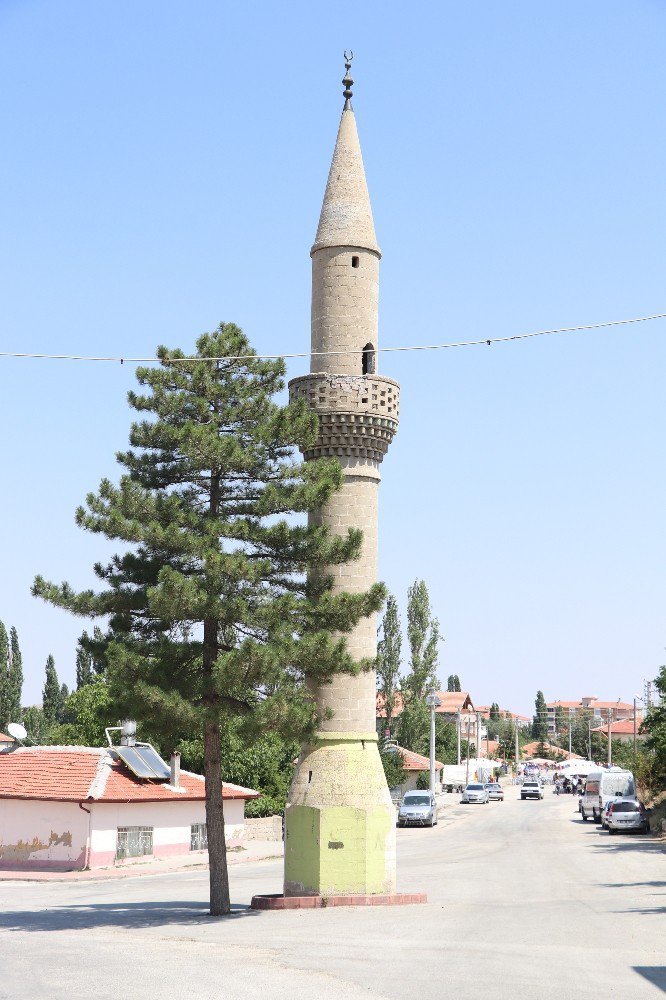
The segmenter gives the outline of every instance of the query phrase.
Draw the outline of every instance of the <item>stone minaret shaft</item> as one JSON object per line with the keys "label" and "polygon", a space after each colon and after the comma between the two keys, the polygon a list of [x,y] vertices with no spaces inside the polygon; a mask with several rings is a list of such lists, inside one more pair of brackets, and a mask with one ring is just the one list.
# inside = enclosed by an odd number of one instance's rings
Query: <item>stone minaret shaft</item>
{"label": "stone minaret shaft", "polygon": [[[344,485],[313,518],[337,534],[355,526],[363,531],[363,548],[359,560],[332,569],[336,591],[362,592],[377,580],[377,541],[379,466],[398,426],[399,386],[394,380],[377,375],[379,250],[377,243],[351,98],[351,79],[345,76],[345,101],[312,255],[311,374],[290,381],[291,399],[305,398],[320,416],[320,438],[305,457],[336,456],[343,468]],[[299,760],[287,807],[287,835],[285,855],[285,894],[389,893],[395,891],[395,846],[394,813],[377,749],[375,718],[376,686],[374,670],[353,677],[342,675],[312,690],[323,722],[315,744],[305,748]],[[374,616],[363,620],[346,639],[351,653],[357,659],[376,656],[376,621]]]}

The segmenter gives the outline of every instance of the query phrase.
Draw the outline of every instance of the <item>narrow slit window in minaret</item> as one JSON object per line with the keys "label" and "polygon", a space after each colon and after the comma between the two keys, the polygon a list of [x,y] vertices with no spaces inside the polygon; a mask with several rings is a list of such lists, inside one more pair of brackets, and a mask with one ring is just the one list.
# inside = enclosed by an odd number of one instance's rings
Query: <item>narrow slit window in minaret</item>
{"label": "narrow slit window in minaret", "polygon": [[374,347],[371,343],[367,343],[363,349],[362,358],[362,375],[375,374],[375,351]]}
{"label": "narrow slit window in minaret", "polygon": [[354,268],[358,268],[360,263],[360,258],[357,256],[352,256],[352,267]]}

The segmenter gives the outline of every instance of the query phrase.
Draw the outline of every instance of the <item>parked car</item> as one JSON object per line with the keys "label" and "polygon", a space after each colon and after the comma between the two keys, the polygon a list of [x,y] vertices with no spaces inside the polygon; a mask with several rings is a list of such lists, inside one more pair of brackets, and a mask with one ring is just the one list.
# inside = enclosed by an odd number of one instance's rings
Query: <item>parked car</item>
{"label": "parked car", "polygon": [[398,827],[413,826],[427,826],[431,827],[437,824],[437,808],[435,799],[431,792],[414,790],[405,793],[399,809],[397,823]]}
{"label": "parked car", "polygon": [[649,833],[649,822],[646,810],[637,799],[623,798],[610,802],[606,817],[606,825],[611,835],[622,831],[637,830],[643,833]]}
{"label": "parked car", "polygon": [[615,768],[611,768],[590,773],[587,780],[581,806],[581,815],[584,821],[591,817],[605,826],[604,812],[609,802],[621,798],[634,798],[636,793],[634,777],[631,771]]}
{"label": "parked car", "polygon": [[489,796],[485,785],[480,783],[470,783],[465,788],[462,794],[461,803],[468,803],[487,804],[489,801]]}
{"label": "parked car", "polygon": [[538,779],[526,779],[521,786],[521,801],[530,798],[543,799],[543,787],[541,783]]}
{"label": "parked car", "polygon": [[504,801],[504,792],[500,784],[495,782],[495,783],[486,783],[486,789],[488,793],[490,801]]}

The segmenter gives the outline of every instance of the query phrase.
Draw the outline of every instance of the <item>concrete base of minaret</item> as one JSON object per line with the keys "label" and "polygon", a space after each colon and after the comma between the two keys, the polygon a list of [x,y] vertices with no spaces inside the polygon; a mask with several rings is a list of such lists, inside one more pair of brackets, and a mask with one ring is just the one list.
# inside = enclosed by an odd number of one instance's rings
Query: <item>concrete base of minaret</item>
{"label": "concrete base of minaret", "polygon": [[396,814],[387,786],[374,732],[320,732],[313,743],[305,748],[297,764],[286,810],[284,897],[391,896],[396,889]]}

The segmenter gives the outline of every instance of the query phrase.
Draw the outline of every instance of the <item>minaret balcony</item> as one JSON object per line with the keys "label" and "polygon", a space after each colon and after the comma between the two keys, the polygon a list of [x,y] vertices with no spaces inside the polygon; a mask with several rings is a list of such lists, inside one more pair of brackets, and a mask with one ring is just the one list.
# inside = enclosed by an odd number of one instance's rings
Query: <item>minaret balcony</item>
{"label": "minaret balcony", "polygon": [[320,421],[320,433],[316,445],[303,453],[306,459],[329,455],[362,457],[372,461],[381,462],[398,427],[400,385],[394,380],[377,374],[360,376],[313,373],[292,379],[289,384],[290,400],[304,399],[318,414]]}

